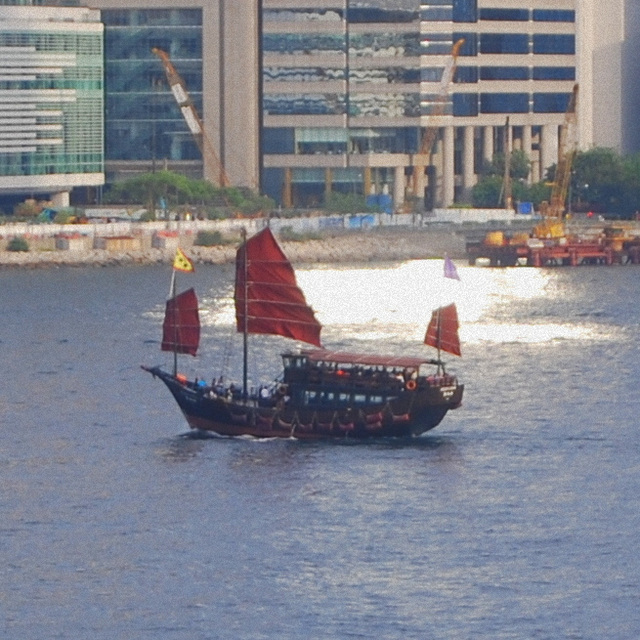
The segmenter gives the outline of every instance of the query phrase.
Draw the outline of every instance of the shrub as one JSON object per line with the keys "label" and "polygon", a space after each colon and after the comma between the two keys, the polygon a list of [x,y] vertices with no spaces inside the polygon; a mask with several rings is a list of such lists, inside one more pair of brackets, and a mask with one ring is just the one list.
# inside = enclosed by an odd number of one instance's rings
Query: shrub
{"label": "shrub", "polygon": [[295,231],[292,226],[282,226],[278,232],[279,237],[282,241],[297,242],[302,242],[309,240],[320,239],[322,236],[318,233],[312,231],[308,231],[301,233]]}
{"label": "shrub", "polygon": [[200,246],[209,246],[207,247],[223,244],[223,239],[221,233],[218,231],[199,231],[195,240],[193,244]]}
{"label": "shrub", "polygon": [[7,251],[20,252],[24,252],[29,251],[29,245],[27,241],[24,237],[13,237],[9,242],[7,246]]}

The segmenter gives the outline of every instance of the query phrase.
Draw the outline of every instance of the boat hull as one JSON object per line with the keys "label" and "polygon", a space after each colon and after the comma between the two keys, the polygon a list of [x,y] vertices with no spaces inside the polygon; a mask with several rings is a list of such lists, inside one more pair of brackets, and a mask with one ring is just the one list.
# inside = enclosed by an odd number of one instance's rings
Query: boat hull
{"label": "boat hull", "polygon": [[162,380],[172,394],[189,425],[193,429],[215,433],[222,436],[251,436],[261,438],[294,438],[308,440],[337,439],[351,438],[358,439],[418,436],[436,427],[450,410],[457,408],[462,403],[463,385],[434,386],[420,391],[408,392],[383,405],[353,406],[330,406],[318,408],[279,404],[275,406],[262,406],[255,400],[244,401],[240,398],[220,395],[181,380],[159,368],[144,368]]}

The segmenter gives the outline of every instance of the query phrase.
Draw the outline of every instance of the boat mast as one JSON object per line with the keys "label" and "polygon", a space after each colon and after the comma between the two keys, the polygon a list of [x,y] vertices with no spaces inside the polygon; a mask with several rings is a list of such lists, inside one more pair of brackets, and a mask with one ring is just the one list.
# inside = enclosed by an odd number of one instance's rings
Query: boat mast
{"label": "boat mast", "polygon": [[244,302],[243,337],[243,397],[246,401],[248,393],[248,255],[247,246],[246,229],[242,226],[241,235],[244,248],[243,255]]}
{"label": "boat mast", "polygon": [[436,317],[436,334],[437,350],[438,370],[440,369],[441,363],[441,335],[442,331],[441,326],[441,310],[439,307],[436,311],[437,316]]}
{"label": "boat mast", "polygon": [[[174,331],[173,342],[173,349],[174,361],[173,372],[174,378],[177,374],[177,360],[178,346],[177,348],[178,340],[178,310],[177,305],[173,304],[173,327]],[[169,296],[170,299],[175,298],[176,294],[176,272],[175,268],[172,268],[172,273]]]}

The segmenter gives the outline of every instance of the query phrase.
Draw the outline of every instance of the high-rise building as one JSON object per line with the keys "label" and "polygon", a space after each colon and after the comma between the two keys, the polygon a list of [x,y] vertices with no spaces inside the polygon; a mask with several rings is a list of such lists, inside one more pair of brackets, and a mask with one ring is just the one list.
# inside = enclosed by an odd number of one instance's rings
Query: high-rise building
{"label": "high-rise building", "polygon": [[[558,134],[577,75],[575,0],[500,2],[496,0],[327,0],[311,3],[282,0],[264,0],[263,24],[265,188],[275,197],[281,188],[284,203],[309,205],[335,190],[368,194],[389,190],[397,207],[411,196],[426,204],[448,205],[467,196],[485,162],[490,162],[495,152],[520,147],[532,160],[532,180],[540,180],[543,170],[557,160]],[[454,44],[462,40],[455,80],[443,96],[443,72],[452,59]],[[416,155],[426,128],[438,129],[430,160],[425,163]]]}
{"label": "high-rise building", "polygon": [[[105,26],[106,156],[107,182],[129,177],[142,171],[166,168],[195,177],[206,177],[216,182],[219,176],[217,167],[222,166],[234,186],[259,187],[259,75],[258,70],[259,12],[256,0],[89,0],[91,6],[100,9]],[[211,153],[204,159],[169,88],[161,61],[152,51],[153,47],[164,51],[182,80],[202,122]]]}
{"label": "high-rise building", "polygon": [[0,193],[52,198],[58,206],[68,205],[70,190],[80,187],[96,188],[104,183],[103,162],[103,28],[98,11],[75,7],[22,6],[32,2],[3,2],[0,6]]}

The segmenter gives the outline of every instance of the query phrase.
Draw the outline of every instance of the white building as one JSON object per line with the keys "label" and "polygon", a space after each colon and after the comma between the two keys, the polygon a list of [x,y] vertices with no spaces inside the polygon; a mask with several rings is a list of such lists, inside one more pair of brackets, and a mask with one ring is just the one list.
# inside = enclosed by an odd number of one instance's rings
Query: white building
{"label": "white building", "polygon": [[68,205],[70,190],[80,187],[93,188],[104,184],[103,161],[103,28],[98,11],[74,7],[0,6],[0,193],[20,194],[53,199],[57,206]]}

